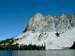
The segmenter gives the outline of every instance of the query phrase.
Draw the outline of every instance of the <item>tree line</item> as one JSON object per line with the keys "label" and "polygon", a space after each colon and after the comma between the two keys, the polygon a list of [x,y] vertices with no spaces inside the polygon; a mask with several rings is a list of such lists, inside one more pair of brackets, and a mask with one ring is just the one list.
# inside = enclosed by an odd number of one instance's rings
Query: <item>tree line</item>
{"label": "tree line", "polygon": [[13,44],[15,40],[13,38],[9,38],[11,39],[8,39],[0,41],[0,50],[45,50],[45,46],[41,45],[43,46],[38,46],[30,44],[31,45],[22,45],[24,44],[20,45],[18,43],[14,44]]}

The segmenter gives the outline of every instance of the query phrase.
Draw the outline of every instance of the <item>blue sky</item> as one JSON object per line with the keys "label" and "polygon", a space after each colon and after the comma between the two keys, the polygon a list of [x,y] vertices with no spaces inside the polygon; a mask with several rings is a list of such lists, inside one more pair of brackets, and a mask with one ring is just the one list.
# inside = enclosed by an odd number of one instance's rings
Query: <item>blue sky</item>
{"label": "blue sky", "polygon": [[45,15],[51,14],[52,15],[58,15],[62,13],[60,12],[64,12],[66,15],[71,14],[75,12],[75,0],[0,0],[0,40],[8,38],[13,37],[22,33],[23,30],[29,20],[31,16],[40,11],[41,12]]}

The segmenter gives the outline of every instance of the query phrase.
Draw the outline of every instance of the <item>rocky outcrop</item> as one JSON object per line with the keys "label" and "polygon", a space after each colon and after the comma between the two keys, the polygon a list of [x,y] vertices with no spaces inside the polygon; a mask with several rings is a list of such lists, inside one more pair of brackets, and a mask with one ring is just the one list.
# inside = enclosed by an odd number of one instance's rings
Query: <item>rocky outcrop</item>
{"label": "rocky outcrop", "polygon": [[27,26],[24,31],[24,32],[29,31],[38,32],[36,31],[43,32],[49,32],[56,31],[62,33],[69,29],[72,29],[70,28],[75,27],[75,16],[73,15],[69,16],[65,16],[63,13],[61,16],[46,16],[42,15],[44,14],[38,13],[34,15],[30,20]]}
{"label": "rocky outcrop", "polygon": [[33,16],[31,18],[26,28],[24,29],[23,34],[20,34],[22,35],[15,37],[19,39],[16,41],[16,42],[20,44],[22,44],[26,45],[24,44],[29,45],[30,44],[35,45],[33,44],[38,45],[44,45],[45,42],[46,48],[47,49],[62,49],[67,47],[67,48],[72,46],[73,45],[73,41],[75,41],[75,36],[74,38],[75,34],[75,15],[74,14],[69,16],[65,16],[63,13],[61,16],[49,16],[51,15],[47,16],[42,15],[44,14],[38,13]]}

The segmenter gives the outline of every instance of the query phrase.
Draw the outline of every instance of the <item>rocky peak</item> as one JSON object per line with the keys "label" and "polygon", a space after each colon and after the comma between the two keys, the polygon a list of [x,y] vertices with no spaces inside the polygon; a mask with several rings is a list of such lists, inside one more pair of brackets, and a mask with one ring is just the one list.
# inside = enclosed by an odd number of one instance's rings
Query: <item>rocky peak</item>
{"label": "rocky peak", "polygon": [[39,13],[38,13],[34,15],[33,16],[30,20],[25,30],[24,29],[24,33],[22,34],[25,34],[20,36],[22,37],[18,37],[22,40],[21,41],[17,41],[17,43],[21,44],[25,43],[23,44],[30,44],[41,45],[45,43],[46,47],[46,49],[63,49],[65,47],[71,47],[73,43],[74,40],[75,42],[75,36],[74,38],[75,34],[75,26],[74,28],[75,24],[75,20],[74,15],[72,18],[72,15],[68,16],[68,17],[64,15],[58,16],[44,16],[43,14]]}
{"label": "rocky peak", "polygon": [[75,23],[75,18],[73,16],[73,20],[71,17],[70,20],[68,16],[67,18],[67,16],[63,14],[60,16],[48,16],[50,15],[46,16],[45,16],[41,13],[37,13],[34,15],[33,16],[29,22],[25,30],[24,29],[24,33],[26,29],[27,31],[40,32],[50,32],[55,31],[60,32],[64,32],[68,29],[72,28],[72,24],[73,26]]}

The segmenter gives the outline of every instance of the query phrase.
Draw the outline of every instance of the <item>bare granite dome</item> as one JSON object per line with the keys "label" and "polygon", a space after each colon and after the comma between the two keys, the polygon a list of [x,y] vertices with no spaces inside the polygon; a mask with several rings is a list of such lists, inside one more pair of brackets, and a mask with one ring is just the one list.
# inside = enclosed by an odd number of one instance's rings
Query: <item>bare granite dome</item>
{"label": "bare granite dome", "polygon": [[24,32],[28,31],[37,32],[50,32],[54,31],[62,33],[63,32],[64,32],[69,29],[73,27],[74,27],[75,23],[75,18],[71,16],[72,17],[69,17],[63,14],[60,16],[44,16],[44,15],[40,13],[37,13],[33,16],[32,16],[25,30],[24,31]]}
{"label": "bare granite dome", "polygon": [[46,48],[47,49],[63,49],[69,47],[71,47],[72,46],[74,41],[75,41],[75,16],[73,15],[69,15],[67,16],[63,14],[60,16],[44,16],[44,15],[40,13],[36,13],[38,14],[33,15],[30,20],[27,26],[24,30],[23,34],[20,34],[22,35],[15,37],[19,39],[17,40],[16,43],[30,45],[28,44],[37,45],[44,45],[45,42]]}

